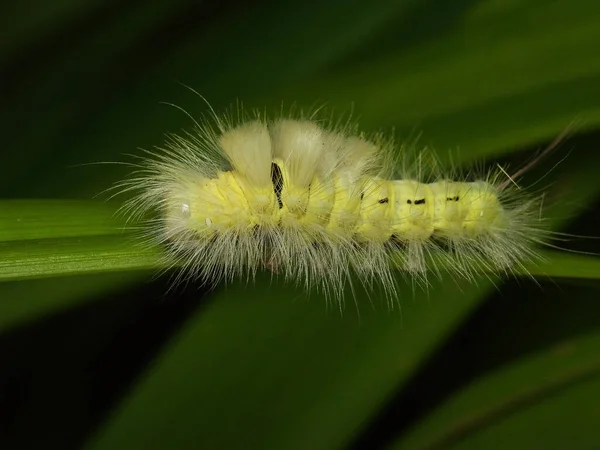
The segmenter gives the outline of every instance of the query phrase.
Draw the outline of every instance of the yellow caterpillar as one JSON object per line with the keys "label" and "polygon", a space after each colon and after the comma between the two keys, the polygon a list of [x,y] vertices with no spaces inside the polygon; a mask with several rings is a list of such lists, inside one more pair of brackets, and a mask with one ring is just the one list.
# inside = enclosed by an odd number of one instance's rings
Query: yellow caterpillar
{"label": "yellow caterpillar", "polygon": [[543,243],[547,234],[541,226],[538,199],[525,196],[505,181],[499,182],[502,171],[469,182],[438,177],[424,180],[422,164],[416,164],[399,174],[395,167],[393,143],[377,137],[371,140],[357,134],[352,126],[324,126],[311,119],[280,119],[269,121],[261,117],[235,124],[215,116],[216,127],[205,122],[185,136],[173,136],[164,149],[154,152],[140,164],[137,176],[120,184],[122,191],[136,190],[136,195],[124,205],[127,212],[136,216],[152,211],[158,213],[142,230],[153,242],[166,246],[168,257],[183,268],[183,274],[214,283],[240,278],[251,279],[261,268],[266,268],[290,281],[304,284],[308,290],[314,287],[339,300],[344,286],[355,278],[368,288],[378,284],[390,296],[394,297],[397,269],[424,281],[428,270],[440,273],[442,267],[461,277],[472,278],[475,272],[508,272],[537,257],[535,244]]}

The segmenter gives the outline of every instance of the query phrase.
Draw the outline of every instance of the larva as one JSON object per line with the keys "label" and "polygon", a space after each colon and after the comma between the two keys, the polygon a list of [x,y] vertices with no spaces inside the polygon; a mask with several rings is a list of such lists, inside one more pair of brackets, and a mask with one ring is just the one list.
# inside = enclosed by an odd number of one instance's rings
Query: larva
{"label": "larva", "polygon": [[325,292],[331,298],[339,300],[346,285],[356,279],[368,289],[379,286],[392,298],[396,295],[396,280],[399,274],[405,274],[425,283],[427,271],[439,273],[442,268],[459,277],[472,278],[476,272],[507,273],[538,257],[536,246],[544,243],[547,235],[541,224],[539,199],[528,196],[512,186],[505,172],[500,170],[470,181],[425,174],[426,163],[398,165],[397,152],[392,141],[377,136],[370,138],[356,132],[356,126],[324,124],[311,117],[267,119],[260,115],[236,121],[213,113],[212,120],[203,120],[192,132],[171,136],[165,147],[149,153],[137,166],[137,174],[117,186],[120,191],[135,191],[135,195],[124,205],[124,211],[136,219],[151,212],[155,217],[143,223],[142,232],[152,243],[164,246],[168,258],[181,268],[180,277],[199,278],[208,283],[229,282],[236,278],[252,280],[258,271],[266,268],[286,280]]}

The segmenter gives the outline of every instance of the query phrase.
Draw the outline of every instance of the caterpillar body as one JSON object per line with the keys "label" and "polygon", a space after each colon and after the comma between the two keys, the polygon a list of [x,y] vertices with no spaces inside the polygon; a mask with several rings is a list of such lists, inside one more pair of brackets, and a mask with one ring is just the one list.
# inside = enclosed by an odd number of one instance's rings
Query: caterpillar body
{"label": "caterpillar body", "polygon": [[344,287],[356,280],[368,289],[381,286],[391,300],[395,297],[398,274],[408,275],[425,284],[428,271],[440,274],[443,269],[458,277],[473,278],[476,272],[508,273],[537,258],[536,244],[544,243],[546,233],[541,225],[539,198],[529,197],[506,181],[506,172],[499,170],[470,181],[439,176],[423,162],[423,153],[410,164],[398,164],[398,150],[392,141],[379,135],[370,138],[357,132],[355,126],[323,124],[311,117],[267,119],[261,116],[235,121],[215,115],[184,135],[172,135],[164,148],[154,151],[138,165],[137,175],[118,185],[121,191],[135,191],[135,195],[124,205],[125,211],[136,218],[153,211],[156,215],[142,225],[142,232],[151,242],[165,246],[167,258],[182,269],[179,277],[199,278],[208,283],[229,282],[236,278],[253,279],[257,272],[265,268],[289,281],[320,290],[340,301]]}

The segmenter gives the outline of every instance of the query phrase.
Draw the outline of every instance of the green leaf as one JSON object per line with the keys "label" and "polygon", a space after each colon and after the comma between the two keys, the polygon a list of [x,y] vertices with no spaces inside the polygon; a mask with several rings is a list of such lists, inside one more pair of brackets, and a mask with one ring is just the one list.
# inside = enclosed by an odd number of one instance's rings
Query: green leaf
{"label": "green leaf", "polygon": [[159,266],[158,261],[160,250],[141,246],[125,229],[125,223],[115,216],[115,205],[97,202],[58,200],[9,200],[0,202],[0,281],[79,274],[135,270],[156,270]]}
{"label": "green leaf", "polygon": [[125,225],[124,221],[116,215],[118,204],[91,201],[71,200],[48,200],[20,199],[18,200],[0,200],[0,242],[39,239],[75,238],[79,237],[118,234],[124,231]]}
{"label": "green leaf", "polygon": [[[216,448],[304,449],[311,448],[342,448],[357,431],[366,418],[376,411],[389,392],[408,377],[439,340],[443,340],[476,304],[487,290],[487,286],[445,285],[434,283],[427,295],[422,292],[413,297],[410,284],[403,286],[402,311],[382,312],[383,305],[375,304],[376,312],[369,308],[367,297],[359,296],[360,319],[352,307],[347,308],[342,318],[336,311],[326,312],[324,299],[316,297],[308,301],[290,302],[290,298],[304,298],[303,292],[273,283],[267,288],[247,288],[237,285],[218,293],[208,307],[194,316],[131,395],[89,448],[97,450],[143,448],[150,450],[164,448],[165,444],[177,449]],[[266,286],[270,281],[262,279],[258,286]]]}
{"label": "green leaf", "polygon": [[[126,271],[149,271],[168,268],[171,264],[161,258],[161,248],[141,245],[127,229],[126,224],[115,216],[115,205],[98,202],[59,200],[9,200],[0,202],[0,281],[7,281],[57,276]],[[542,260],[530,263],[522,269],[522,273],[540,276],[592,279],[600,278],[600,258],[555,251],[543,251]]]}
{"label": "green leaf", "polygon": [[533,264],[526,265],[527,272],[536,277],[566,278],[577,279],[587,279],[596,280],[600,279],[600,257],[597,255],[585,255],[556,251],[544,251],[540,253],[544,260]]}
{"label": "green leaf", "polygon": [[97,236],[84,238],[35,240],[6,243],[0,243],[0,280],[13,280],[75,274],[138,270],[150,270],[159,268],[160,249],[150,249],[134,245],[123,236]]}
{"label": "green leaf", "polygon": [[600,335],[597,331],[559,343],[536,354],[521,359],[474,382],[448,400],[395,445],[393,449],[434,449],[441,448],[464,449],[538,448],[551,449],[576,448],[592,448],[598,443],[597,420],[597,406],[600,395]]}
{"label": "green leaf", "polygon": [[159,250],[140,246],[126,230],[124,220],[115,214],[118,205],[96,201],[62,200],[0,200],[0,283],[0,330],[17,325],[28,319],[36,318],[68,307],[84,301],[89,301],[150,277],[158,268]]}

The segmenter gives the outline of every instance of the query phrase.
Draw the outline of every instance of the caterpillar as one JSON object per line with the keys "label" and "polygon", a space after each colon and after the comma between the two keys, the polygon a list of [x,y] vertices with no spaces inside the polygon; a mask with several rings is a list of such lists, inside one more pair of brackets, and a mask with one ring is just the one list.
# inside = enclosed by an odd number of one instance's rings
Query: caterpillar
{"label": "caterpillar", "polygon": [[177,280],[197,279],[212,285],[237,279],[252,280],[262,269],[308,290],[315,289],[340,302],[345,288],[357,282],[369,290],[379,286],[391,300],[397,296],[397,280],[401,274],[426,285],[428,272],[472,279],[477,273],[506,274],[524,270],[526,262],[539,260],[538,247],[546,243],[549,232],[544,227],[540,211],[542,198],[526,194],[515,186],[515,181],[528,167],[510,177],[502,167],[474,179],[441,176],[428,165],[434,159],[424,151],[410,161],[406,145],[397,146],[392,139],[379,134],[369,136],[358,131],[356,123],[317,119],[316,114],[268,119],[263,114],[218,116],[211,108],[211,115],[195,123],[194,130],[169,136],[165,145],[147,153],[136,166],[136,174],[116,186],[122,192],[135,192],[122,208],[128,216],[141,222],[141,231],[149,244],[163,246],[171,264],[181,267]]}

